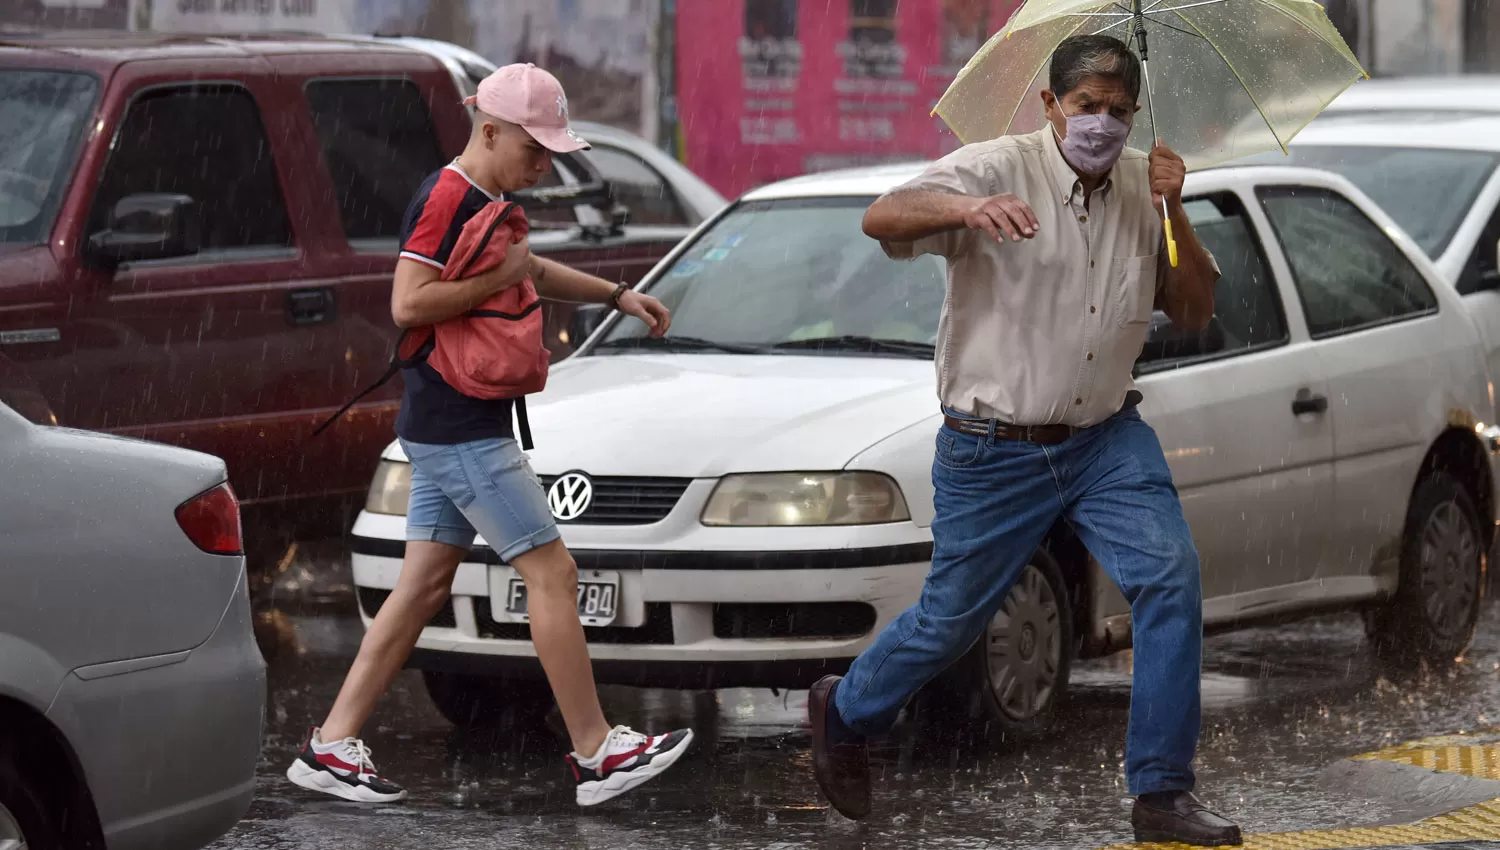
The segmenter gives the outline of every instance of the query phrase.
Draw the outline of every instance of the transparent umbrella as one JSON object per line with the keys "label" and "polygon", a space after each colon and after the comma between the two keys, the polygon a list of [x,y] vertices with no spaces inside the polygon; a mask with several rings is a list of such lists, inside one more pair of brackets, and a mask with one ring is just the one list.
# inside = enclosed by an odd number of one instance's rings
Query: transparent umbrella
{"label": "transparent umbrella", "polygon": [[934,109],[965,143],[1041,128],[1044,118],[1039,92],[1045,85],[1050,57],[1061,42],[1072,35],[1098,33],[1116,35],[1132,46],[1144,61],[1149,122],[1137,121],[1130,144],[1147,151],[1159,137],[1192,169],[1284,146],[1355,80],[1369,76],[1315,0],[1027,0],[1006,25],[971,58]]}

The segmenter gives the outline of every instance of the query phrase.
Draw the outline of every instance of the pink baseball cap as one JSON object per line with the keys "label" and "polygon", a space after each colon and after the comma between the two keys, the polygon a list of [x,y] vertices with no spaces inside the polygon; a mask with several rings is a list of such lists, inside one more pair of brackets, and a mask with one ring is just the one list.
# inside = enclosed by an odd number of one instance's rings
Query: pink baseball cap
{"label": "pink baseball cap", "polygon": [[476,105],[480,111],[506,122],[519,125],[543,146],[556,153],[567,153],[590,148],[589,144],[570,128],[566,96],[560,82],[550,73],[529,63],[509,65],[499,68],[479,83],[476,94],[463,101],[467,105]]}

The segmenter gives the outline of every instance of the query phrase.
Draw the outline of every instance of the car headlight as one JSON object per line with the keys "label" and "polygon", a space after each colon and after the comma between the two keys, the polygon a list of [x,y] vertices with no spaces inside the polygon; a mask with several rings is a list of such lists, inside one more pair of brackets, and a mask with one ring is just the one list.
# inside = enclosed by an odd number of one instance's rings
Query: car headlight
{"label": "car headlight", "polygon": [[365,508],[367,512],[383,514],[402,515],[407,514],[412,475],[410,463],[386,460],[381,460],[378,466],[368,494]]}
{"label": "car headlight", "polygon": [[787,473],[730,475],[719,482],[701,516],[701,523],[710,526],[815,526],[876,524],[909,520],[910,514],[898,485],[886,475],[866,472],[831,472],[827,473]]}

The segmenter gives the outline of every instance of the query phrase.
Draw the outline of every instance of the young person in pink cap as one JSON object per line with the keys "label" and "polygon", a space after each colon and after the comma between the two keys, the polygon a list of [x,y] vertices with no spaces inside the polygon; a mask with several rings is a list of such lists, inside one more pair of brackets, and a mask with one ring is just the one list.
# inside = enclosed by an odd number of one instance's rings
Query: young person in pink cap
{"label": "young person in pink cap", "polygon": [[[607,723],[597,697],[588,650],[576,607],[576,565],[562,542],[541,487],[512,433],[513,400],[486,400],[460,394],[426,363],[403,370],[405,389],[396,431],[413,466],[405,556],[397,587],[380,608],[325,722],[313,730],[286,775],[299,786],[359,802],[392,802],[405,798],[404,788],[377,775],[359,731],[407,659],[425,625],[449,597],[455,572],[479,532],[498,555],[520,573],[527,586],[532,639],[572,741],[571,765],[579,805],[595,805],[630,790],[669,768],[693,742],[688,729],[649,736]],[[671,315],[657,299],[531,254],[525,240],[510,247],[502,265],[465,280],[443,281],[438,278],[466,221],[492,202],[538,182],[551,168],[551,155],[588,148],[569,126],[565,93],[552,74],[528,64],[502,67],[479,84],[472,137],[461,156],[426,180],[406,212],[392,295],[392,318],[402,328],[427,326],[463,314],[491,296],[530,277],[540,295],[563,301],[606,303],[646,323],[656,337],[667,332]]]}

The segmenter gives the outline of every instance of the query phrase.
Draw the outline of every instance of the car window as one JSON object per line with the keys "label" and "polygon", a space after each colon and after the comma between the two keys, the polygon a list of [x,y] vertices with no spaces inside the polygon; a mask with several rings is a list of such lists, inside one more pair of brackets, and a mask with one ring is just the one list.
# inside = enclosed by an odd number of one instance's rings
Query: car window
{"label": "car window", "polygon": [[90,74],[51,71],[7,70],[0,73],[0,242],[45,242],[79,140],[98,91],[98,80]]}
{"label": "car window", "polygon": [[344,232],[355,246],[390,249],[398,238],[405,209],[425,178],[444,165],[444,158],[424,97],[414,82],[404,79],[340,79],[311,80],[306,86],[306,95],[330,177]]}
{"label": "car window", "polygon": [[1478,195],[1500,161],[1494,153],[1426,148],[1400,148],[1384,146],[1308,145],[1293,145],[1285,155],[1278,151],[1247,158],[1247,162],[1277,165],[1290,165],[1326,169],[1344,176],[1391,216],[1418,243],[1429,257],[1436,259],[1444,253]]}
{"label": "car window", "polygon": [[[860,336],[930,347],[935,342],[946,288],[945,266],[940,258],[925,256],[909,263],[888,260],[877,243],[861,233],[861,219],[873,197],[782,200],[740,204],[703,233],[652,285],[650,291],[673,309],[673,335],[729,344],[765,346],[844,336]],[[640,322],[620,322],[603,339],[626,341],[646,333]]]}
{"label": "car window", "polygon": [[1421,274],[1398,247],[1348,199],[1327,189],[1304,187],[1271,187],[1258,190],[1261,201],[1286,254],[1307,318],[1310,333],[1316,337],[1352,331],[1435,311],[1438,303]]}
{"label": "car window", "polygon": [[1196,235],[1218,264],[1221,274],[1215,288],[1215,315],[1223,329],[1225,340],[1224,352],[1257,348],[1288,339],[1280,299],[1260,242],[1237,194],[1226,193],[1210,197],[1194,199],[1185,204]]}
{"label": "car window", "polygon": [[587,153],[589,159],[611,186],[615,199],[630,209],[630,223],[648,225],[688,226],[690,223],[681,203],[664,177],[642,159],[622,149],[606,144],[595,143]]}
{"label": "car window", "polygon": [[1482,290],[1500,289],[1500,245],[1500,207],[1497,207],[1482,232],[1475,248],[1460,274],[1457,290],[1462,294],[1468,294]]}
{"label": "car window", "polygon": [[293,238],[272,155],[257,106],[247,91],[233,86],[196,86],[149,90],[131,103],[120,125],[92,208],[89,232],[107,229],[113,207],[123,198],[137,193],[173,193],[192,197],[200,224],[202,251],[291,246]]}

